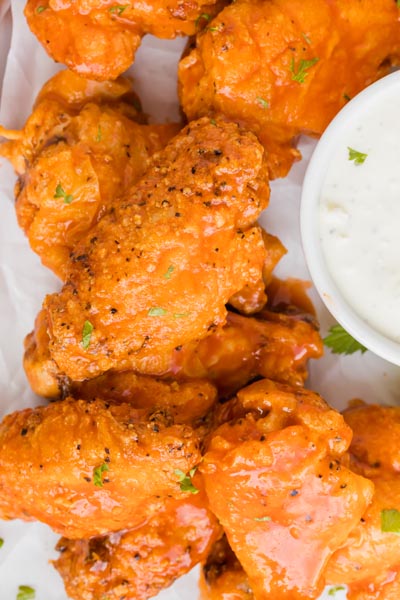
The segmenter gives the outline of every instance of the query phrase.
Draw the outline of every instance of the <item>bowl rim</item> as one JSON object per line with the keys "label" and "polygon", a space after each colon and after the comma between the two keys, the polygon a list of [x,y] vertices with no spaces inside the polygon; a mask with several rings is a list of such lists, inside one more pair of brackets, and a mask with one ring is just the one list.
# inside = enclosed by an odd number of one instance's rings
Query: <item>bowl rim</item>
{"label": "bowl rim", "polygon": [[335,150],[337,142],[350,122],[354,120],[355,113],[367,107],[379,97],[387,94],[391,91],[397,92],[400,100],[400,70],[384,77],[368,87],[348,102],[335,117],[322,135],[315,148],[306,171],[302,188],[300,210],[300,226],[302,245],[307,265],[313,282],[322,300],[335,319],[357,340],[377,355],[395,364],[400,366],[400,344],[380,333],[360,317],[344,298],[329,272],[325,260],[319,233],[319,213],[320,193],[327,170],[330,157]]}

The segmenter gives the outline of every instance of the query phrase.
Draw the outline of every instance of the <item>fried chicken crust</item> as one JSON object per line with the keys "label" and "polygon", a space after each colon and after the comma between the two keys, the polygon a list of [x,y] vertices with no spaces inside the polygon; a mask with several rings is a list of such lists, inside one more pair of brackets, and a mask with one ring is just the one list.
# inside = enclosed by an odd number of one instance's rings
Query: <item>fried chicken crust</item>
{"label": "fried chicken crust", "polygon": [[[44,265],[53,270],[61,279],[65,279],[70,253],[83,236],[94,226],[110,204],[142,176],[148,166],[151,155],[162,148],[179,129],[178,125],[146,125],[136,122],[144,119],[135,107],[138,102],[128,81],[121,78],[116,82],[97,83],[88,81],[68,71],[61,71],[45,84],[37,100],[32,114],[17,138],[0,146],[0,153],[11,161],[19,177],[16,189],[16,211],[19,224],[28,237],[31,247],[40,257]],[[0,134],[11,135],[6,129]]]}
{"label": "fried chicken crust", "polygon": [[179,35],[192,35],[207,24],[208,20],[224,5],[224,1],[208,0],[173,0],[169,2],[162,0],[147,0],[139,3],[132,0],[127,0],[122,4],[116,4],[114,0],[104,0],[100,3],[86,0],[51,0],[44,10],[42,0],[28,0],[25,9],[25,15],[31,29],[48,53],[56,62],[60,62],[83,76],[98,80],[114,79],[131,66],[143,35],[149,33],[161,38],[171,39]]}
{"label": "fried chicken crust", "polygon": [[399,539],[395,527],[390,531],[385,531],[382,525],[383,513],[387,510],[398,510],[400,506],[399,453],[400,408],[374,405],[361,405],[344,412],[344,418],[354,431],[354,437],[350,447],[352,470],[370,478],[376,486],[372,502],[363,515],[361,520],[350,534],[342,547],[335,552],[328,564],[326,573],[327,581],[334,583],[347,584],[349,588],[348,596],[349,600],[379,600],[397,598],[399,589],[400,555]]}
{"label": "fried chicken crust", "polygon": [[[286,282],[275,283],[266,289],[272,305],[251,317],[228,311],[227,320],[224,326],[218,328],[203,340],[192,342],[174,349],[171,356],[168,371],[161,373],[147,373],[151,375],[181,382],[188,380],[209,379],[217,386],[220,397],[228,397],[257,377],[261,376],[293,385],[303,385],[308,375],[308,361],[312,358],[319,358],[323,351],[318,325],[309,311],[313,309],[308,307],[304,310],[290,303],[274,305],[274,296],[280,298],[279,288],[287,286]],[[158,397],[157,386],[162,390],[163,397],[167,397],[166,384],[130,371],[123,372],[111,371],[93,379],[81,382],[72,382],[60,371],[50,354],[46,314],[42,309],[36,319],[34,331],[28,335],[25,341],[24,368],[33,392],[43,397],[55,399],[69,395],[85,399],[97,397],[124,400],[134,396],[137,405],[138,397]],[[180,392],[179,404],[185,413]],[[171,385],[180,387],[177,383]]]}
{"label": "fried chicken crust", "polygon": [[237,0],[217,15],[204,31],[197,36],[196,45],[182,60],[179,67],[180,97],[183,109],[189,120],[205,115],[222,114],[255,132],[267,150],[268,164],[271,178],[286,176],[294,160],[300,159],[300,153],[295,148],[296,137],[301,133],[318,137],[345,103],[370,83],[389,72],[391,64],[400,64],[400,11],[393,0]]}
{"label": "fried chicken crust", "polygon": [[26,520],[37,519],[50,525],[56,532],[73,539],[89,537],[136,526],[146,521],[149,511],[156,510],[162,505],[167,497],[184,498],[175,470],[179,469],[186,473],[200,461],[199,436],[189,425],[176,425],[165,411],[152,412],[135,409],[127,403],[115,405],[101,400],[88,401],[67,399],[47,406],[20,411],[7,416],[0,425],[0,516],[4,519],[20,518]]}
{"label": "fried chicken crust", "polygon": [[324,569],[329,558],[345,541],[362,516],[372,497],[373,485],[370,481],[350,471],[346,466],[346,453],[351,437],[351,431],[340,414],[330,409],[318,395],[307,390],[295,389],[266,380],[262,380],[239,392],[236,402],[242,406],[242,416],[218,428],[212,436],[200,469],[203,474],[211,509],[219,519],[226,533],[231,546],[247,574],[255,597],[261,600],[273,598],[296,600],[317,597],[324,585]]}
{"label": "fried chicken crust", "polygon": [[[194,339],[201,339],[226,320],[226,302],[246,285],[259,286],[268,251],[265,247],[262,231],[254,222],[267,204],[269,193],[262,148],[253,136],[222,120],[202,119],[187,126],[164,150],[153,157],[152,166],[124,200],[113,204],[91,232],[73,251],[67,283],[59,294],[48,296],[43,305],[48,318],[51,355],[60,370],[73,380],[92,378],[110,369],[132,369],[142,372],[167,370],[173,349]],[[83,344],[84,324],[92,330],[89,343]],[[263,307],[256,303],[253,312]]]}
{"label": "fried chicken crust", "polygon": [[54,564],[62,577],[68,595],[71,599],[82,600],[96,600],[105,596],[110,600],[146,600],[173,583],[175,579],[187,572],[200,561],[205,560],[213,543],[221,534],[221,529],[216,518],[209,509],[206,496],[201,484],[201,478],[197,473],[192,480],[200,493],[195,494],[188,492],[181,500],[167,499],[160,510],[150,515],[146,524],[133,530],[123,531],[107,536],[75,541],[64,538],[59,541],[57,548],[62,554]]}

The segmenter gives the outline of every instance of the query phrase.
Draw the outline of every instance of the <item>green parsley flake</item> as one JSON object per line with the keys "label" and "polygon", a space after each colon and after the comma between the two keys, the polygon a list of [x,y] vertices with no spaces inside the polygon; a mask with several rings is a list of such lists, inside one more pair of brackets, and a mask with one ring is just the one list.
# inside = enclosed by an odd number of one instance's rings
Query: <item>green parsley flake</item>
{"label": "green parsley flake", "polygon": [[349,154],[348,159],[352,161],[356,164],[363,164],[365,161],[368,155],[364,153],[358,151],[350,147],[348,147]]}
{"label": "green parsley flake", "polygon": [[210,21],[211,17],[210,15],[206,13],[203,13],[199,15],[195,21],[195,26],[197,29],[201,20]]}
{"label": "green parsley flake", "polygon": [[329,589],[328,594],[328,596],[335,596],[337,592],[344,591],[346,591],[346,587],[342,585],[338,585]]}
{"label": "green parsley flake", "polygon": [[304,83],[306,78],[308,75],[308,70],[313,66],[319,61],[318,57],[308,60],[301,59],[298,66],[297,70],[296,72],[295,65],[295,61],[293,56],[290,67],[290,70],[292,74],[292,80],[300,83]]}
{"label": "green parsley flake", "polygon": [[175,268],[173,265],[170,265],[167,270],[165,274],[162,276],[166,279],[170,279]]}
{"label": "green parsley flake", "polygon": [[0,548],[2,548],[4,544],[4,539],[0,538]]}
{"label": "green parsley flake", "polygon": [[332,353],[349,355],[359,351],[363,354],[367,351],[366,347],[356,340],[340,325],[335,325],[330,328],[327,336],[323,340],[324,344],[331,349]]}
{"label": "green parsley flake", "polygon": [[190,313],[174,313],[173,316],[175,318],[181,318],[188,317]]}
{"label": "green parsley flake", "polygon": [[400,534],[400,514],[399,510],[395,509],[383,509],[381,512],[381,532],[389,532],[393,533]]}
{"label": "green parsley flake", "polygon": [[148,312],[148,316],[162,316],[166,315],[168,311],[165,309],[161,307],[151,307]]}
{"label": "green parsley flake", "polygon": [[308,45],[311,45],[311,40],[309,36],[303,32],[302,31],[302,36]]}
{"label": "green parsley flake", "polygon": [[271,521],[271,517],[267,516],[263,516],[265,517],[256,517],[255,516],[254,521],[259,522],[266,522]]}
{"label": "green parsley flake", "polygon": [[216,121],[213,117],[211,120],[210,118],[210,123],[214,126],[218,125],[216,123]]}
{"label": "green parsley flake", "polygon": [[256,99],[260,106],[264,109],[268,109],[269,107],[269,103],[265,99],[261,97],[257,97]]}
{"label": "green parsley flake", "polygon": [[38,8],[37,6],[36,13],[39,14],[40,14],[48,8],[48,6],[39,6]]}
{"label": "green parsley flake", "polygon": [[189,492],[193,494],[199,493],[199,489],[196,488],[192,482],[191,478],[193,477],[198,467],[193,467],[186,475],[182,470],[178,469],[174,469],[174,473],[178,478],[179,483],[181,491],[185,492]]}
{"label": "green parsley flake", "polygon": [[121,16],[125,10],[130,6],[128,5],[117,5],[109,8],[109,12],[113,14],[118,14],[116,15]]}
{"label": "green parsley flake", "polygon": [[345,94],[344,92],[343,97],[346,101],[347,102],[348,102],[352,99],[351,98],[346,92]]}
{"label": "green parsley flake", "polygon": [[36,592],[33,588],[29,586],[21,585],[18,589],[18,593],[16,599],[17,600],[34,600],[36,596]]}
{"label": "green parsley flake", "polygon": [[102,139],[102,132],[101,127],[102,126],[98,125],[97,134],[95,140],[96,138],[96,142],[100,142]]}
{"label": "green parsley flake", "polygon": [[90,321],[86,320],[83,327],[82,334],[82,346],[85,350],[89,347],[91,339],[91,336],[94,329],[94,327]]}
{"label": "green parsley flake", "polygon": [[109,467],[107,463],[103,463],[102,465],[93,469],[93,482],[95,486],[99,487],[103,487],[104,484],[102,476],[103,473],[109,471]]}
{"label": "green parsley flake", "polygon": [[59,198],[63,198],[65,204],[71,204],[73,200],[73,196],[69,194],[67,194],[60,183],[59,183],[56,188],[54,197],[55,199]]}

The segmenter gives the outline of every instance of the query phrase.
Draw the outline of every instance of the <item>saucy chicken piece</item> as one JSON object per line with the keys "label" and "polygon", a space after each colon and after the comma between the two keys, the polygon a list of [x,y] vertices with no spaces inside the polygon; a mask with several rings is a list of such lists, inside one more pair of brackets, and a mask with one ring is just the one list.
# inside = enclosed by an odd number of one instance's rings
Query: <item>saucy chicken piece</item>
{"label": "saucy chicken piece", "polygon": [[[257,377],[261,376],[293,385],[303,385],[308,373],[307,368],[309,359],[320,357],[323,350],[317,324],[311,315],[294,306],[279,304],[280,313],[272,306],[250,317],[228,311],[226,323],[198,342],[190,342],[173,350],[167,371],[147,374],[178,380],[209,379],[217,386],[220,396],[227,397]],[[59,369],[50,354],[46,312],[42,310],[37,317],[34,331],[28,335],[25,341],[24,368],[32,390],[42,397],[56,399],[69,394],[84,399],[97,396],[104,397],[105,389],[114,391],[112,398],[129,398],[133,393],[137,402],[139,391],[141,398],[147,389],[146,398],[156,394],[152,387],[162,385],[151,378],[141,377],[132,371],[120,372],[111,371],[93,379],[81,382],[72,382]],[[266,293],[270,297],[269,286]]]}
{"label": "saucy chicken piece", "polygon": [[96,537],[89,540],[75,540],[61,539],[56,548],[62,553],[54,564],[62,577],[68,595],[71,599],[82,600],[97,600],[105,597],[109,600],[146,600],[170,585],[178,578],[206,558],[212,545],[221,534],[221,529],[216,518],[209,509],[199,473],[191,479],[197,493],[188,491],[182,499],[167,499],[160,510],[150,516],[147,523],[135,529],[122,531],[103,537]]}
{"label": "saucy chicken piece", "polygon": [[0,153],[11,161],[19,177],[16,187],[16,211],[19,224],[28,237],[31,247],[40,257],[44,265],[53,270],[61,279],[65,279],[70,253],[82,237],[93,227],[110,204],[142,176],[148,166],[150,157],[155,151],[160,150],[179,129],[178,125],[145,125],[135,121],[144,119],[136,109],[137,101],[128,81],[121,78],[115,82],[96,83],[88,81],[68,71],[61,71],[45,85],[23,130],[19,132],[0,130],[0,135],[15,138],[0,146]]}
{"label": "saucy chicken piece", "polygon": [[194,35],[223,5],[223,1],[213,0],[169,0],[147,0],[139,3],[132,0],[125,0],[121,5],[112,0],[50,0],[46,3],[41,0],[28,0],[25,10],[25,15],[31,29],[51,57],[57,62],[61,62],[83,76],[98,80],[114,79],[128,68],[132,63],[143,36],[149,33],[161,38],[171,39],[179,35]]}
{"label": "saucy chicken piece", "polygon": [[[231,297],[246,286],[259,286],[268,254],[261,228],[254,223],[268,202],[269,192],[262,147],[251,133],[245,132],[233,123],[205,118],[190,124],[159,153],[153,156],[149,170],[122,201],[111,203],[104,216],[72,252],[67,282],[60,293],[47,296],[43,306],[47,313],[51,355],[60,370],[74,381],[92,378],[110,369],[122,370],[133,369],[139,372],[162,372],[168,369],[172,351],[178,346],[207,336],[214,328],[223,324],[227,314],[226,305]],[[254,300],[253,312],[257,312],[266,301],[265,293]]]}
{"label": "saucy chicken piece", "polygon": [[6,416],[0,426],[0,518],[7,519],[39,520],[48,524],[57,532],[69,538],[86,538],[140,525],[145,522],[149,513],[159,510],[167,498],[184,498],[176,471],[187,473],[198,464],[201,457],[199,449],[200,437],[190,425],[175,424],[172,416],[163,410],[139,410],[126,403],[114,404],[102,400],[86,401],[69,399],[46,406],[23,410]]}
{"label": "saucy chicken piece", "polygon": [[295,148],[296,137],[301,133],[318,137],[345,103],[370,83],[388,73],[391,65],[400,63],[400,11],[394,0],[237,0],[224,9],[197,37],[196,44],[181,61],[179,68],[180,97],[183,109],[189,120],[206,115],[222,114],[256,133],[267,150],[267,159],[271,178],[284,177],[300,154]]}
{"label": "saucy chicken piece", "polygon": [[214,544],[202,569],[199,582],[200,594],[199,600],[254,600],[254,595],[249,585],[247,576],[235,555],[229,545],[226,536],[224,536]]}
{"label": "saucy chicken piece", "polygon": [[211,509],[220,520],[232,548],[246,572],[255,597],[260,600],[274,598],[295,600],[306,598],[316,598],[324,586],[324,569],[330,557],[343,544],[362,516],[372,497],[373,483],[347,469],[346,451],[351,441],[351,431],[340,414],[333,410],[314,392],[262,380],[240,391],[235,402],[239,407],[239,417],[221,426],[213,433],[200,469],[204,477]]}
{"label": "saucy chicken piece", "polygon": [[344,418],[353,430],[354,437],[350,448],[352,469],[360,474],[371,478],[375,486],[372,502],[357,525],[341,548],[333,555],[327,567],[326,576],[328,581],[335,584],[347,584],[350,590],[348,596],[352,600],[363,598],[372,600],[395,598],[399,589],[400,549],[398,533],[400,532],[400,483],[399,479],[400,463],[400,445],[399,441],[400,425],[400,408],[371,405],[361,405],[345,411]]}

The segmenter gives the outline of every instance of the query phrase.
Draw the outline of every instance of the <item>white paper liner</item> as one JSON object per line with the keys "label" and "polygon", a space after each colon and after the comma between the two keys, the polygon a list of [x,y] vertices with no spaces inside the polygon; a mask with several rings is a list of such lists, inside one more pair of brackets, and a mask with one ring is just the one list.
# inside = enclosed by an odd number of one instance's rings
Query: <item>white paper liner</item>
{"label": "white paper liner", "polygon": [[[1,204],[0,235],[0,415],[41,402],[29,390],[22,368],[23,338],[32,329],[35,317],[45,294],[59,289],[59,281],[42,266],[16,224],[13,203],[13,187],[15,179],[10,165],[0,161],[0,200]],[[0,0],[0,123],[13,129],[22,126],[31,109],[34,98],[45,81],[60,68],[46,54],[29,30],[23,16],[23,0],[12,1],[12,20],[9,0]],[[53,549],[58,536],[42,523],[0,522],[0,537],[5,540],[0,552],[0,600],[15,600],[19,585],[29,585],[35,588],[37,600],[67,600],[61,579],[47,561],[58,556]],[[369,353],[339,358],[328,351],[322,360],[312,362],[309,386],[321,393],[332,405],[340,409],[345,407],[349,399],[359,397],[367,401],[394,404],[399,403],[400,369]],[[176,65],[186,40],[163,41],[147,36],[130,73],[134,76],[136,90],[141,97],[144,109],[154,122],[173,121],[179,118],[176,89]],[[293,167],[289,177],[273,182],[270,206],[261,218],[261,224],[270,232],[279,236],[289,251],[277,268],[277,275],[309,279],[300,242],[299,223],[299,208],[301,185],[308,159],[314,146],[314,141],[304,139],[301,144],[304,160]],[[160,600],[186,600],[197,597],[197,570],[193,571],[158,596]],[[312,293],[324,335],[333,321],[313,289]]]}

